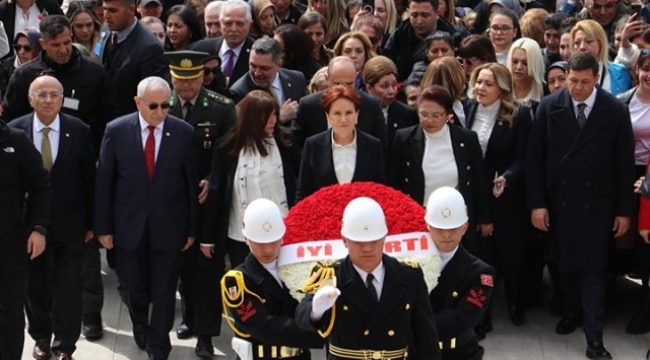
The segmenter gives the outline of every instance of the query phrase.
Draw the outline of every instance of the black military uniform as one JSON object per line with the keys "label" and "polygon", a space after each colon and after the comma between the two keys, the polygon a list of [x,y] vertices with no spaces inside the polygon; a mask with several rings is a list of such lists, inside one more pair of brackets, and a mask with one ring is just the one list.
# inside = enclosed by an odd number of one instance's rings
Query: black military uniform
{"label": "black military uniform", "polygon": [[368,289],[348,257],[333,264],[337,285],[341,293],[332,309],[328,310],[317,324],[313,324],[310,318],[312,308],[313,294],[307,295],[301,302],[296,311],[296,319],[301,327],[308,329],[316,328],[328,341],[328,359],[407,359],[437,360],[441,358],[433,313],[427,299],[428,292],[421,269],[415,264],[402,263],[384,254],[382,260],[385,270],[382,293],[376,306]]}
{"label": "black military uniform", "polygon": [[[220,293],[218,286],[206,286],[210,284],[217,284],[223,273],[225,265],[214,266],[215,258],[209,259],[198,252],[201,241],[199,237],[192,247],[181,254],[180,290],[182,302],[182,321],[189,328],[190,332],[200,336],[219,336],[221,325],[221,313],[218,307]],[[199,175],[201,179],[207,179],[211,169],[212,157],[218,139],[234,126],[236,119],[236,110],[231,100],[202,86],[195,100],[185,101],[180,98],[175,89],[172,93],[169,114],[185,120],[194,127],[199,161]],[[197,79],[203,75],[203,61],[210,54],[190,51],[178,51],[164,54],[169,58],[172,79],[189,80]]]}
{"label": "black military uniform", "polygon": [[467,252],[463,245],[459,245],[456,252],[443,269],[438,280],[438,284],[430,294],[430,301],[435,317],[443,360],[461,359],[466,360],[482,359],[484,351],[479,345],[474,329],[480,320],[485,310],[490,303],[493,290],[495,272],[493,268],[474,256]]}
{"label": "black military uniform", "polygon": [[222,279],[221,286],[224,312],[227,318],[232,318],[234,323],[228,322],[236,336],[252,343],[253,359],[261,359],[288,358],[305,360],[312,359],[308,348],[319,348],[323,346],[323,339],[313,330],[304,330],[298,327],[294,315],[298,302],[291,296],[287,287],[280,284],[259,262],[252,254],[248,254],[244,263],[229,271]]}

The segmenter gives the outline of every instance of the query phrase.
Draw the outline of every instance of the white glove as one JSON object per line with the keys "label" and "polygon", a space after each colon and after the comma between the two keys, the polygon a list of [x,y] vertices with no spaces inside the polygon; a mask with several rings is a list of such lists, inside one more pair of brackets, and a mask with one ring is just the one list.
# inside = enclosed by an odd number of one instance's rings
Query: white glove
{"label": "white glove", "polygon": [[312,310],[310,314],[310,319],[315,322],[320,320],[325,312],[327,311],[335,304],[336,300],[341,293],[340,290],[333,286],[328,285],[323,287],[319,288],[315,294],[312,301]]}

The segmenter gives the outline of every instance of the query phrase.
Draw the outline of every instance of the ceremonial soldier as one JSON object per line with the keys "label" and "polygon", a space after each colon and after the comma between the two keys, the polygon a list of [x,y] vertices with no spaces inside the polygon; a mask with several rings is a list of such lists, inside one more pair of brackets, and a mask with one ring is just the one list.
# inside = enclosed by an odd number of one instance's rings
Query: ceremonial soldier
{"label": "ceremonial soldier", "polygon": [[[204,61],[210,54],[190,51],[165,52],[170,64],[170,73],[174,90],[171,97],[169,114],[183,119],[194,127],[196,146],[198,150],[199,172],[200,179],[206,179],[211,169],[213,151],[219,137],[226,133],[236,122],[236,114],[234,103],[229,99],[203,87],[204,69]],[[182,254],[180,280],[182,322],[177,331],[177,337],[182,340],[197,334],[196,355],[202,357],[210,357],[215,353],[210,337],[219,335],[221,326],[221,311],[213,305],[219,302],[219,288],[217,284],[223,273],[225,265],[215,265],[213,260],[197,253],[200,245],[195,244],[192,248]],[[203,195],[207,194],[207,180],[202,180]],[[201,242],[200,237],[196,243]],[[200,201],[205,201],[203,196]]]}
{"label": "ceremonial soldier", "polygon": [[298,303],[291,295],[279,276],[277,260],[285,231],[285,227],[280,210],[274,202],[263,198],[258,198],[250,203],[244,213],[242,232],[250,249],[244,263],[227,272],[221,282],[223,307],[228,323],[236,335],[232,342],[233,348],[241,360],[266,359],[311,359],[309,348],[319,348],[323,346],[323,339],[313,330],[309,331],[299,328],[293,316]]}
{"label": "ceremonial soldier", "polygon": [[416,264],[402,263],[383,253],[387,228],[384,213],[380,205],[370,198],[361,197],[350,202],[344,210],[341,235],[350,255],[329,267],[325,265],[314,267],[310,280],[302,290],[310,292],[301,302],[296,311],[296,318],[300,326],[306,329],[316,329],[328,341],[328,359],[413,359],[430,360],[441,359],[434,317],[428,298],[428,292],[422,271]]}
{"label": "ceremonial soldier", "polygon": [[430,233],[442,258],[441,274],[438,280],[438,284],[430,294],[430,299],[435,317],[443,360],[461,359],[466,360],[481,360],[485,351],[479,344],[474,330],[491,300],[494,283],[494,269],[468,252],[460,243],[468,227],[468,216],[463,196],[452,187],[441,187],[433,192],[428,200],[425,218]]}

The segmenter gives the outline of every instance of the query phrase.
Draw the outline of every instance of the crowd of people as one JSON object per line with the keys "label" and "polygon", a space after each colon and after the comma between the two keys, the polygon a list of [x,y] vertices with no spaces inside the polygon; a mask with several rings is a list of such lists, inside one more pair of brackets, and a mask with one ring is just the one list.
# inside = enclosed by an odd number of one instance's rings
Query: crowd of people
{"label": "crowd of people", "polygon": [[[650,7],[639,0],[407,0],[185,0],[1,0],[0,5],[0,149],[0,359],[21,359],[26,314],[35,359],[71,359],[80,335],[93,342],[103,337],[102,310],[101,247],[118,276],[120,297],[130,311],[135,343],[153,359],[166,359],[170,353],[176,290],[182,295],[182,321],[175,330],[179,339],[196,338],[196,356],[213,356],[212,337],[220,335],[223,304],[238,299],[228,291],[252,274],[277,277],[277,250],[283,231],[263,240],[246,233],[248,208],[261,197],[278,207],[265,208],[262,225],[278,223],[296,203],[326,186],[361,181],[377,182],[399,190],[426,208],[439,189],[456,188],[466,208],[466,219],[448,227],[426,222],[446,265],[455,255],[483,271],[464,274],[469,281],[457,285],[485,295],[472,310],[457,309],[458,330],[444,311],[466,304],[444,298],[459,293],[451,287],[430,293],[430,309],[412,305],[424,319],[410,341],[382,349],[393,330],[362,345],[350,344],[351,324],[326,341],[330,358],[363,358],[362,350],[384,350],[387,358],[482,358],[479,342],[492,330],[492,306],[506,306],[512,324],[525,326],[527,310],[550,296],[550,314],[560,317],[555,332],[567,335],[583,324],[588,359],[609,359],[602,333],[606,293],[618,276],[629,275],[641,279],[637,311],[624,330],[632,335],[650,332],[650,201],[635,194],[635,181],[646,174],[650,151]],[[255,303],[269,315],[282,315],[303,344],[282,343],[281,325],[273,336],[248,325],[233,306],[237,338],[253,331],[254,359],[285,357],[307,358],[307,348],[323,346],[311,336],[334,317],[330,312],[351,296],[326,283],[303,304],[283,303],[291,309]],[[363,285],[381,295],[384,276],[399,268],[389,259],[379,256],[364,267],[352,252],[378,249],[376,241],[385,237],[380,228],[371,239],[346,234],[342,233],[352,260],[335,271],[356,268]],[[506,303],[491,304],[492,281],[503,281]],[[445,250],[437,242],[444,233],[463,242]],[[543,268],[548,268],[554,292],[542,294]],[[419,348],[425,329],[440,349]],[[420,292],[418,274],[403,273],[409,287]],[[357,209],[383,217],[373,203]],[[225,291],[218,284],[230,268],[241,272],[224,277]],[[381,269],[368,283],[361,280]]]}

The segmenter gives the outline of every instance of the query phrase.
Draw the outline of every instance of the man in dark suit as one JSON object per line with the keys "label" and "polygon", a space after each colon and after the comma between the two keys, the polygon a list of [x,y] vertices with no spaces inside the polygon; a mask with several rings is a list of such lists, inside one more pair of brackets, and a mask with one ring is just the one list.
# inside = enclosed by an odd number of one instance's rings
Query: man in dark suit
{"label": "man in dark suit", "polygon": [[248,71],[250,50],[254,39],[248,38],[252,21],[252,16],[250,6],[245,2],[241,0],[226,0],[222,5],[220,21],[222,36],[202,40],[192,45],[190,50],[212,53],[216,48],[222,63],[222,70],[227,79],[228,86],[231,86]]}
{"label": "man in dark suit", "polygon": [[296,310],[296,318],[298,325],[307,330],[319,329],[328,342],[328,359],[364,359],[370,356],[374,359],[402,359],[413,353],[417,359],[437,360],[441,359],[434,317],[428,298],[428,292],[422,271],[419,267],[400,262],[383,253],[387,230],[384,212],[378,203],[368,197],[360,197],[351,201],[344,210],[341,235],[350,255],[334,264],[335,279],[324,279],[320,282],[304,285],[316,289],[315,293],[309,294],[303,299]]}
{"label": "man in dark suit", "polygon": [[[34,4],[40,14],[57,15],[64,15],[61,8],[56,0],[39,0],[35,1],[27,0],[15,0],[17,1],[2,0],[0,3],[0,22],[3,23],[7,38],[11,45],[17,32],[22,31],[27,27],[37,27],[36,24],[25,26],[17,29],[16,27],[17,7],[20,15],[30,13],[30,9]],[[14,51],[12,47],[10,52]]]}
{"label": "man in dark suit", "polygon": [[[297,115],[295,119],[292,123],[292,134],[295,142],[301,149],[307,137],[314,135],[323,131],[327,130],[327,119],[320,103],[323,93],[323,91],[303,97],[300,101]],[[361,106],[359,112],[357,127],[368,134],[378,138],[386,146],[387,141],[385,120],[380,105],[379,100],[375,97],[364,92],[358,91],[361,98]],[[356,69],[353,61],[347,57],[341,56],[332,59],[328,66],[327,79],[329,86],[340,85],[354,86],[357,76]]]}
{"label": "man in dark suit", "polygon": [[37,259],[45,249],[45,237],[50,218],[51,206],[51,197],[49,175],[43,164],[42,157],[24,132],[8,127],[4,122],[0,121],[0,195],[0,279],[0,335],[0,359],[20,359],[23,351],[24,337],[24,316],[23,309],[25,297],[25,286],[27,274],[27,259]]}
{"label": "man in dark suit", "polygon": [[[50,225],[46,238],[48,246],[44,254],[30,263],[29,268],[27,303],[25,307],[29,323],[28,332],[36,342],[32,356],[38,360],[49,359],[52,351],[58,359],[70,359],[80,334],[81,312],[81,267],[83,242],[93,238],[92,225],[93,189],[95,170],[90,128],[79,119],[60,112],[63,101],[63,86],[55,77],[41,76],[32,82],[29,89],[29,100],[35,112],[13,120],[9,125],[14,128],[24,130],[44,156],[45,168],[49,170],[52,187],[53,206]],[[50,341],[53,333],[55,338],[50,348]]]}
{"label": "man in dark suit", "polygon": [[441,257],[442,262],[441,271],[438,283],[429,296],[435,317],[443,359],[481,360],[485,351],[478,343],[477,335],[474,330],[491,302],[494,285],[495,270],[490,266],[468,252],[460,242],[469,226],[466,206],[463,197],[456,189],[449,187],[441,187],[432,192],[428,200],[425,220],[432,238]]}
{"label": "man in dark suit", "polygon": [[[102,245],[108,249],[115,247],[116,272],[121,286],[121,297],[128,307],[133,325],[134,336],[137,346],[148,351],[149,359],[167,359],[171,348],[169,334],[174,322],[175,293],[179,274],[180,252],[188,249],[195,240],[198,203],[197,197],[198,169],[196,152],[194,148],[194,128],[182,120],[167,115],[171,93],[168,83],[160,77],[149,77],[139,83],[135,100],[139,111],[117,119],[107,125],[101,149],[97,173],[95,205],[95,230]],[[151,302],[151,315],[148,309]]]}
{"label": "man in dark suit", "polygon": [[593,56],[582,53],[571,56],[568,66],[568,88],[544,98],[538,107],[531,131],[526,167],[526,184],[528,205],[532,209],[531,220],[536,229],[548,232],[557,247],[562,286],[565,293],[565,314],[556,327],[557,334],[567,334],[575,330],[581,304],[583,311],[583,327],[587,343],[586,356],[592,359],[612,359],[603,344],[603,320],[608,244],[613,237],[621,237],[630,228],[630,218],[634,213],[634,196],[631,190],[635,175],[634,164],[634,141],[629,112],[626,105],[597,86],[599,64]]}
{"label": "man in dark suit", "polygon": [[[170,64],[170,73],[174,90],[170,102],[170,115],[181,118],[194,127],[197,156],[199,163],[199,179],[207,179],[211,170],[212,158],[218,139],[228,131],[236,123],[236,113],[234,103],[229,99],[206,89],[202,86],[204,74],[204,60],[210,54],[191,51],[165,52]],[[217,287],[203,285],[218,282],[223,273],[215,274],[212,260],[198,253],[199,244],[195,244],[181,255],[180,283],[182,322],[177,331],[177,338],[184,339],[197,335],[197,343],[194,352],[200,357],[211,357],[214,352],[211,337],[219,335],[221,327],[221,309],[213,304],[220,302],[220,293]],[[205,183],[207,189],[207,180],[201,180]],[[202,205],[199,212],[204,211]],[[197,242],[201,242],[200,237]]]}
{"label": "man in dark suit", "polygon": [[223,299],[223,308],[227,316],[233,320],[227,322],[237,337],[232,339],[233,348],[241,359],[273,359],[278,357],[299,360],[311,360],[309,348],[322,348],[323,341],[316,331],[307,331],[298,327],[295,317],[295,310],[298,304],[280,278],[278,270],[278,258],[286,228],[279,208],[273,201],[263,198],[258,198],[250,203],[244,212],[242,232],[250,251],[244,262],[226,274],[221,281],[221,290],[225,295]]}
{"label": "man in dark suit", "polygon": [[168,66],[159,42],[151,32],[140,24],[135,16],[136,8],[134,0],[108,0],[103,2],[106,23],[109,31],[101,32],[101,49],[99,58],[106,69],[110,80],[110,86],[113,96],[106,101],[114,107],[113,116],[122,116],[137,111],[135,104],[132,100],[136,94],[137,85],[143,79],[150,76],[158,76],[168,79]]}
{"label": "man in dark suit", "polygon": [[261,90],[270,91],[277,98],[280,108],[279,120],[283,124],[287,124],[295,118],[298,107],[298,102],[306,93],[306,82],[303,74],[297,71],[281,68],[282,56],[282,49],[274,39],[265,36],[255,41],[251,49],[248,72],[230,87],[231,98],[237,103],[252,90]]}

